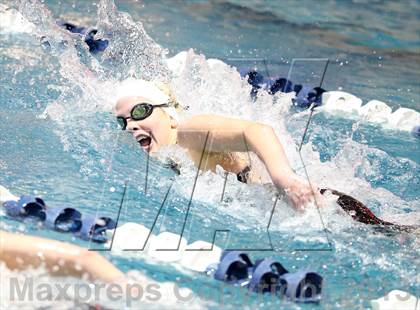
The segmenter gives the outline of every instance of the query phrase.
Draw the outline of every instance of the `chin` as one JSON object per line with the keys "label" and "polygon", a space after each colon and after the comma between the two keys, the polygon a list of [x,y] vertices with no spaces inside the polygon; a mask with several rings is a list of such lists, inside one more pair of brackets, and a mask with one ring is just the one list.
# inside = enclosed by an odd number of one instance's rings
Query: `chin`
{"label": "chin", "polygon": [[153,143],[150,145],[145,149],[144,149],[147,153],[152,154],[157,152],[159,148],[158,146]]}

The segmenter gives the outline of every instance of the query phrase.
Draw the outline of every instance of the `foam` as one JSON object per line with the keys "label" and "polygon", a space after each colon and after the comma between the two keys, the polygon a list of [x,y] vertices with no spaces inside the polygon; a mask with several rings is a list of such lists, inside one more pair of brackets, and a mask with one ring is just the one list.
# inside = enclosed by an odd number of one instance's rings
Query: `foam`
{"label": "foam", "polygon": [[186,65],[187,57],[187,51],[183,51],[181,52],[180,52],[174,56],[165,60],[168,67],[171,71],[174,76],[176,77],[180,76],[182,72]]}

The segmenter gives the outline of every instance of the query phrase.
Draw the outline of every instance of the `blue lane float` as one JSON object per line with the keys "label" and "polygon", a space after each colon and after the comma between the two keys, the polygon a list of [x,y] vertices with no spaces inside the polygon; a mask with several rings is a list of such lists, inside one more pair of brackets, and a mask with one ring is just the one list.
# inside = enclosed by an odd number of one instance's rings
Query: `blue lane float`
{"label": "blue lane float", "polygon": [[268,258],[257,260],[254,267],[253,275],[248,287],[250,291],[264,293],[269,292],[273,293],[280,294],[282,290],[281,289],[280,277],[288,272],[279,262],[275,261],[272,257],[268,257]]}
{"label": "blue lane float", "polygon": [[90,53],[95,54],[102,52],[108,47],[109,41],[105,39],[99,38],[94,38],[97,33],[97,29],[80,26],[76,25],[72,23],[58,20],[57,25],[63,28],[72,33],[78,34],[82,35],[84,42],[88,45]]}
{"label": "blue lane float", "polygon": [[69,207],[57,207],[55,208],[47,208],[45,212],[46,214],[45,225],[47,228],[62,232],[70,232],[74,233],[80,230],[82,226],[82,214],[77,210],[73,208]]}
{"label": "blue lane float", "polygon": [[[223,251],[215,245],[211,245],[212,250],[210,256],[206,258],[208,251],[187,253],[183,248],[175,260],[183,266],[192,270],[201,271],[214,279],[230,285],[243,287],[254,293],[269,293],[274,294],[280,298],[285,298],[291,301],[306,303],[314,303],[321,301],[322,281],[322,276],[305,268],[294,273],[289,273],[281,264],[270,257],[257,260],[255,265],[246,253],[238,251]],[[151,245],[144,252],[150,254],[162,245],[162,241],[169,242],[179,239],[179,235],[166,232],[156,236],[150,234],[150,230],[139,224],[127,223],[117,228],[115,220],[104,216],[84,216],[76,209],[65,206],[53,208],[49,208],[41,198],[33,196],[22,196],[18,199],[5,201],[3,205],[7,215],[15,219],[22,220],[26,218],[34,218],[44,223],[44,227],[57,231],[67,233],[72,233],[82,239],[99,243],[109,242],[111,236],[115,236],[117,232],[129,233],[122,235],[122,239],[117,237],[114,241],[119,244],[122,240],[126,245],[128,240],[149,236]],[[211,244],[204,241],[196,241],[190,245],[201,248]],[[186,239],[182,246],[187,247]]]}
{"label": "blue lane float", "polygon": [[316,302],[320,301],[321,297],[322,283],[322,277],[317,273],[308,269],[301,269],[294,273],[287,273],[283,274],[280,278],[281,285],[285,290],[285,294],[288,299],[298,302]]}
{"label": "blue lane float", "polygon": [[83,217],[81,228],[78,235],[79,235],[81,239],[89,241],[90,240],[99,243],[104,243],[108,241],[108,238],[106,234],[106,230],[116,229],[116,222],[112,219],[108,217],[103,217],[105,216],[99,217],[89,216],[84,218]]}
{"label": "blue lane float", "polygon": [[223,281],[229,284],[242,286],[246,286],[249,284],[252,277],[253,268],[253,264],[247,254],[242,252],[236,251],[226,251],[222,253],[220,261],[214,270],[214,265],[210,266],[207,274],[213,274],[214,278],[220,281]]}
{"label": "blue lane float", "polygon": [[420,138],[420,124],[419,126],[415,126],[412,130],[411,132],[414,137]]}
{"label": "blue lane float", "polygon": [[262,259],[258,259],[254,265],[246,253],[238,251],[224,251],[216,268],[214,271],[214,264],[210,266],[207,274],[213,275],[216,280],[222,281],[228,284],[245,287],[251,292],[260,293],[269,293],[277,295],[280,298],[286,298],[291,301],[306,303],[316,303],[321,300],[322,284],[322,276],[308,269],[302,269],[294,273],[290,273],[277,261],[270,257]]}
{"label": "blue lane float", "polygon": [[296,84],[292,81],[282,77],[278,78],[274,82],[264,76],[256,70],[246,71],[240,70],[241,75],[245,77],[252,88],[250,94],[255,101],[257,95],[260,90],[264,90],[273,95],[279,92],[284,93],[289,93],[294,92],[295,97],[291,99],[293,106],[298,108],[305,109],[322,106],[322,111],[334,114],[339,111],[341,116],[343,116],[343,112],[358,115],[363,120],[368,122],[381,124],[385,128],[408,131],[416,138],[420,138],[420,115],[417,111],[406,108],[400,108],[393,112],[391,108],[386,103],[376,100],[371,100],[364,105],[361,99],[351,94],[341,91],[327,91],[320,87],[315,87],[307,85]]}
{"label": "blue lane float", "polygon": [[13,200],[6,201],[3,205],[5,209],[7,215],[19,219],[23,219],[28,216],[37,218],[44,221],[46,217],[45,212],[45,208],[46,206],[44,201],[40,198],[32,196],[27,195],[25,196],[21,196],[17,201]]}
{"label": "blue lane float", "polygon": [[65,233],[72,233],[84,240],[90,240],[97,243],[104,243],[108,241],[106,230],[116,229],[116,222],[112,219],[105,216],[84,216],[75,208],[64,206],[52,208],[48,207],[42,199],[38,197],[26,195],[21,197],[16,200],[9,200],[4,202],[3,205],[7,215],[17,220],[23,221],[27,218],[36,219],[43,223],[45,228]]}
{"label": "blue lane float", "polygon": [[247,81],[252,87],[250,94],[253,99],[255,99],[258,93],[262,89],[273,95],[279,92],[286,93],[295,92],[296,97],[292,99],[293,105],[300,108],[308,108],[313,105],[316,107],[322,105],[322,94],[327,91],[320,87],[315,87],[307,85],[295,84],[289,79],[281,77],[277,79],[273,82],[265,78],[262,74],[255,70],[252,70],[241,73],[247,80]]}

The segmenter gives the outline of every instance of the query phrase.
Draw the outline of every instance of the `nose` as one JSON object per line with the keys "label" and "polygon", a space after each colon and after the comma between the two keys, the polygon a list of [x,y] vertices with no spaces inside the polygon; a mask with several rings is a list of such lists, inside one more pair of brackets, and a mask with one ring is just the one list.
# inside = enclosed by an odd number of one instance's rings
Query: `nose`
{"label": "nose", "polygon": [[138,123],[138,121],[135,121],[131,119],[127,120],[127,125],[126,130],[131,132],[136,131],[140,129],[140,127]]}

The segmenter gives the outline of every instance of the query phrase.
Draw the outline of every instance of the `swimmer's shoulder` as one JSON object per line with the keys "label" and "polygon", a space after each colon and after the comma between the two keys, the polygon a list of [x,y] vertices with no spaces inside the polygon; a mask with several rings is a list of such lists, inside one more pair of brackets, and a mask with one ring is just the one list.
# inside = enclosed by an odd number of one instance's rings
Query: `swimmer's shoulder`
{"label": "swimmer's shoulder", "polygon": [[238,130],[242,129],[248,125],[253,124],[253,122],[236,118],[228,117],[222,115],[214,114],[202,114],[198,115],[192,116],[182,122],[179,127],[180,130],[193,130],[193,129],[206,131],[219,130]]}

